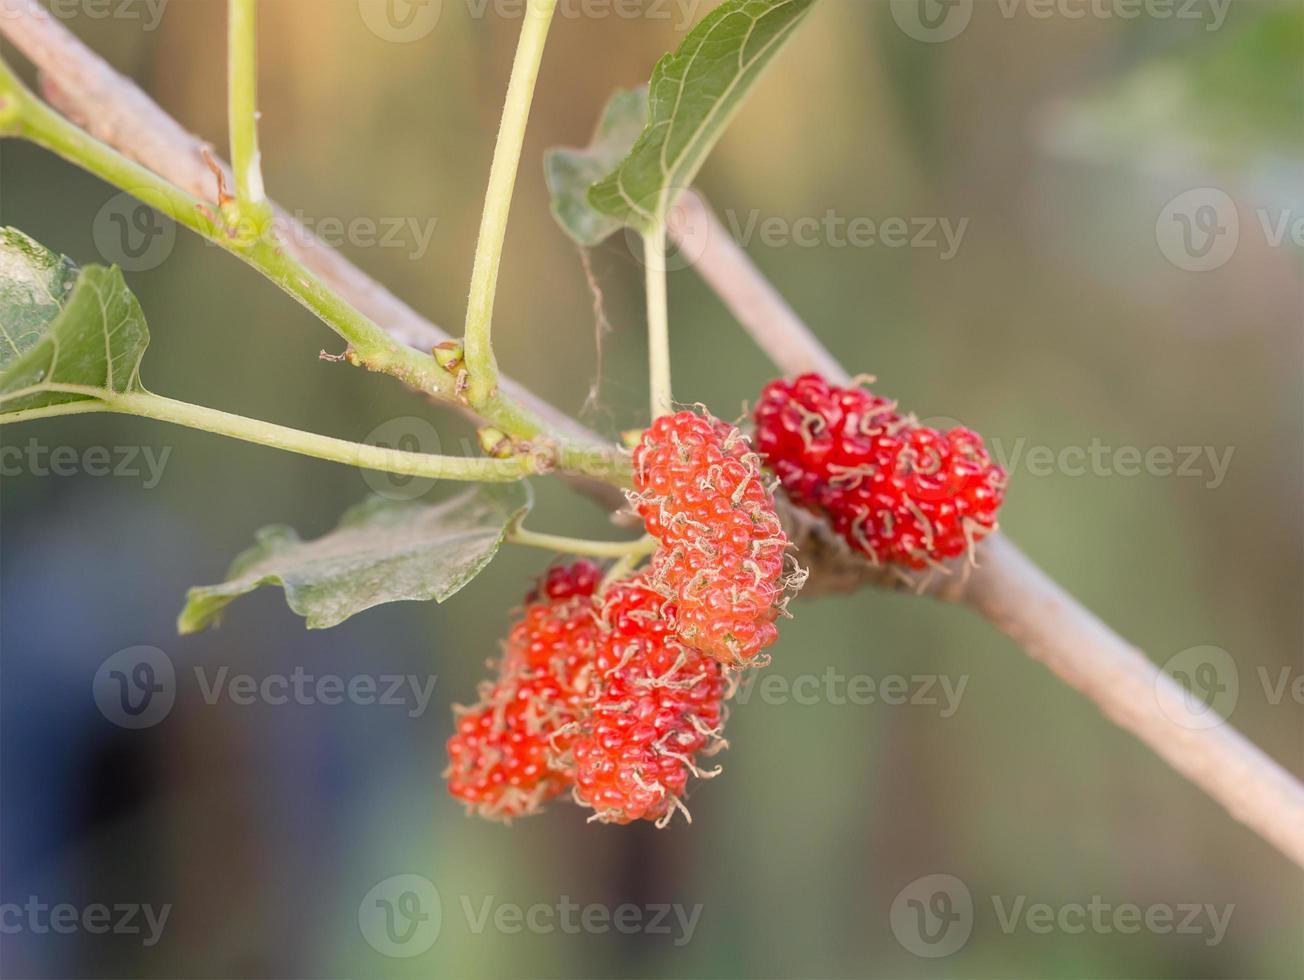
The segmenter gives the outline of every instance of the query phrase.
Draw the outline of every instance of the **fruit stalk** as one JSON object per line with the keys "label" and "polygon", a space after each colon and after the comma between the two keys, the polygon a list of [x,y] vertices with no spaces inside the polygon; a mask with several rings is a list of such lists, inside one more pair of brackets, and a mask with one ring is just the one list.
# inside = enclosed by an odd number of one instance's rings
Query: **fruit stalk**
{"label": "fruit stalk", "polygon": [[653,420],[669,414],[673,411],[673,399],[672,395],[665,252],[666,236],[664,223],[658,222],[656,226],[644,236],[644,254],[649,355],[650,412]]}

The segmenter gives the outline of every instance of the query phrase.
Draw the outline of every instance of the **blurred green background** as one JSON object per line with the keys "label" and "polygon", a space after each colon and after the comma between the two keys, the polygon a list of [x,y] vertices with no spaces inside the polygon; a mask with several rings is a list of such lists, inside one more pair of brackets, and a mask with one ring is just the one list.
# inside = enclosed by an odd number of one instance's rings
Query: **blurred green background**
{"label": "blurred green background", "polygon": [[[799,603],[761,683],[732,712],[724,774],[693,792],[693,825],[598,827],[568,803],[507,829],[465,818],[439,780],[452,703],[466,702],[544,554],[512,547],[450,603],[381,606],[331,631],[308,633],[271,588],[233,605],[220,631],[179,639],[172,626],[187,585],[219,581],[231,557],[269,522],[317,535],[370,489],[359,472],[132,418],[86,416],[3,428],[5,445],[169,449],[161,481],[4,471],[2,492],[3,902],[170,904],[162,940],[19,929],[0,934],[0,972],[11,977],[870,977],[1283,978],[1304,976],[1304,888],[1298,869],[968,611],[877,591]],[[1002,527],[1061,583],[1159,663],[1200,645],[1226,649],[1240,677],[1231,722],[1282,764],[1304,774],[1304,708],[1288,683],[1301,677],[1301,222],[1304,218],[1304,8],[1298,3],[929,3],[822,0],[707,164],[699,184],[763,270],[842,361],[922,415],[959,419],[983,432],[1013,472]],[[356,0],[269,0],[261,5],[262,152],[269,193],[310,222],[339,221],[349,257],[439,324],[460,324],[483,188],[520,18],[516,5],[444,0],[432,30],[406,42],[383,38]],[[395,417],[430,419],[450,448],[470,429],[386,379],[316,359],[341,344],[307,313],[239,263],[182,232],[155,267],[128,274],[154,332],[143,375],[154,392],[358,441]],[[632,18],[603,3],[563,2],[543,65],[503,263],[494,339],[503,368],[567,411],[580,411],[597,364],[593,303],[578,253],[550,219],[540,157],[551,144],[583,145],[610,91],[639,83],[710,4],[643,3]],[[95,3],[65,5],[64,23],[202,137],[225,145],[223,3],[173,0],[156,20],[142,0],[106,17]],[[32,146],[0,146],[0,218],[83,263],[120,260],[102,229],[117,192]],[[670,274],[676,396],[734,418],[773,371],[693,271]],[[601,399],[584,419],[607,434],[646,422],[640,266],[620,235],[590,256],[613,330],[603,341]],[[234,674],[438,675],[430,707],[207,703],[193,669]],[[178,672],[176,707],[153,728],[119,729],[97,710],[90,685],[107,656],[138,643],[163,649]],[[1203,931],[1003,928],[999,908],[1086,905],[1096,896],[1112,907],[1232,906],[1225,936]],[[428,878],[442,899],[439,936],[420,956],[382,956],[359,927],[359,905],[377,883],[403,873]],[[948,958],[919,957],[889,918],[896,896],[930,874],[954,875],[973,897],[972,935]],[[479,926],[486,907],[673,905],[696,924],[645,931]],[[1090,446],[1200,448],[1193,473],[1132,472],[1121,458],[1083,476],[1034,455]],[[964,684],[958,703],[854,703],[822,693],[827,672],[841,678],[933,678],[922,702]],[[543,479],[532,526],[561,533],[609,535],[604,513]],[[917,243],[853,245],[797,220],[904,219]],[[366,221],[407,224],[392,246],[369,240]],[[949,255],[939,221],[964,232]],[[1210,214],[1224,233],[1207,252]],[[1219,477],[1203,447],[1230,463]]]}

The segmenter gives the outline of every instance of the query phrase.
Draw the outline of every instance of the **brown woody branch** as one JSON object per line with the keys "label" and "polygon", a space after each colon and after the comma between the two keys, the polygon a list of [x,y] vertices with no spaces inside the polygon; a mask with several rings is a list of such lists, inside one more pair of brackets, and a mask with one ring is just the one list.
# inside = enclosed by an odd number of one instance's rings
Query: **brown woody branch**
{"label": "brown woody branch", "polygon": [[[1107,717],[1136,736],[1245,824],[1304,868],[1304,785],[1225,722],[1210,728],[1184,688],[1050,579],[1005,536],[997,533],[978,547],[977,566],[933,578],[920,589],[943,600],[969,605],[1072,687],[1092,700]],[[674,233],[678,244],[759,345],[786,374],[814,371],[845,382],[847,374],[768,282],[699,197],[683,194]],[[897,584],[878,568],[857,557],[820,522],[799,519],[796,528],[827,588],[850,590],[866,583]]]}

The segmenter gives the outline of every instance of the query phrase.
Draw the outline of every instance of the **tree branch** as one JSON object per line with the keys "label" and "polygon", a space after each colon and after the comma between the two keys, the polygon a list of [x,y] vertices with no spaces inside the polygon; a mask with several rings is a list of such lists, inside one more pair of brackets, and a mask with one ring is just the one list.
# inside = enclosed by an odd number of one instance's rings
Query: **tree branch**
{"label": "tree branch", "polygon": [[[1304,785],[1225,722],[1214,727],[1200,727],[1186,690],[1055,583],[1002,534],[996,534],[979,545],[976,568],[946,576],[936,576],[921,589],[939,598],[971,607],[1077,691],[1091,699],[1110,720],[1129,731],[1254,831],[1304,868]],[[757,343],[786,374],[814,371],[843,384],[849,377],[729,235],[726,229],[694,193],[681,197],[681,220],[673,223],[676,241]],[[835,589],[848,590],[867,583],[904,587],[887,572],[857,557],[822,523],[802,514],[788,514],[788,524],[804,555]]]}
{"label": "tree branch", "polygon": [[[41,73],[42,93],[53,106],[93,136],[189,194],[216,206],[217,182],[209,161],[223,169],[228,184],[232,182],[231,170],[208,145],[179,124],[132,81],[116,71],[35,0],[5,0],[5,16],[0,18],[0,31]],[[332,249],[281,208],[274,205],[276,227],[283,230],[277,245],[311,272],[334,293],[402,344],[426,353],[451,337]],[[506,376],[499,377],[499,394],[486,407],[501,415],[518,406],[556,435],[574,445],[561,445],[563,456],[601,454],[608,445],[595,433]],[[622,492],[603,481],[573,474],[585,471],[571,468],[563,461],[563,477],[586,495],[614,510],[624,504]],[[465,414],[480,419],[467,405],[457,405]]]}
{"label": "tree branch", "polygon": [[1163,759],[1225,807],[1233,815],[1304,868],[1304,785],[1226,722],[1206,728],[1205,709],[1181,685],[1069,595],[1004,536],[997,533],[981,547],[979,568],[963,583],[939,590],[939,597],[968,604],[1068,684],[1094,701],[1108,718],[1146,743]]}

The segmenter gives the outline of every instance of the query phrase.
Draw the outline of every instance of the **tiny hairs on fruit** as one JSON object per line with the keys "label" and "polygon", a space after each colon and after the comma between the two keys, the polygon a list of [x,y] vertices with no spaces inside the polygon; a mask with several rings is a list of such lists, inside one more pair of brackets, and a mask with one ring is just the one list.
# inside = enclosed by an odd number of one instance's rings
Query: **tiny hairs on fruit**
{"label": "tiny hairs on fruit", "polygon": [[803,375],[792,381],[774,380],[765,387],[754,413],[757,447],[793,502],[825,516],[849,545],[874,562],[923,569],[972,552],[977,542],[995,530],[1007,480],[1005,471],[991,460],[980,435],[962,426],[942,432],[898,413],[896,404],[862,387],[839,387],[814,374]]}

